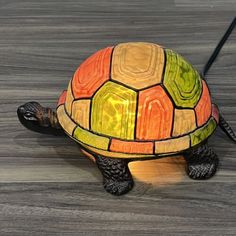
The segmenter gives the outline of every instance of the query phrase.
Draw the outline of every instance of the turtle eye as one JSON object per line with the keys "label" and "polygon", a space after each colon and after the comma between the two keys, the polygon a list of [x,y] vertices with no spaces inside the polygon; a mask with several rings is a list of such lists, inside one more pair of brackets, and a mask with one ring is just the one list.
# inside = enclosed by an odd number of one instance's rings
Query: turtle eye
{"label": "turtle eye", "polygon": [[28,112],[27,112],[23,115],[27,118],[30,118],[34,115],[32,113]]}
{"label": "turtle eye", "polygon": [[36,118],[34,113],[28,112],[27,111],[24,115],[24,118],[29,121],[37,121],[37,118]]}

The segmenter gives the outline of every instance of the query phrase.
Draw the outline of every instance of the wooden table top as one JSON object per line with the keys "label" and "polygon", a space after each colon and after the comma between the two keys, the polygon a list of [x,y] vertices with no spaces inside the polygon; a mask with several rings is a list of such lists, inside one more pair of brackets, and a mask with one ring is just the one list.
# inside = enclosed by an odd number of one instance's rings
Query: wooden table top
{"label": "wooden table top", "polygon": [[[207,181],[193,181],[185,175],[185,162],[182,157],[168,158],[146,162],[137,162],[130,165],[136,184],[133,190],[125,196],[115,197],[105,192],[102,185],[102,177],[96,166],[81,153],[77,145],[70,138],[42,135],[26,130],[19,122],[16,115],[16,110],[19,105],[31,100],[35,100],[54,109],[60,93],[66,86],[73,73],[80,63],[92,53],[105,46],[130,41],[144,41],[158,43],[179,52],[200,71],[212,51],[235,15],[236,5],[235,0],[197,0],[193,2],[185,0],[150,0],[146,1],[82,0],[50,0],[34,1],[0,0],[0,7],[0,145],[0,235],[110,235],[215,235],[236,235],[236,147],[219,128],[209,142],[218,155],[221,164],[215,177]],[[236,31],[234,31],[210,71],[207,79],[213,98],[232,127],[236,130]]]}

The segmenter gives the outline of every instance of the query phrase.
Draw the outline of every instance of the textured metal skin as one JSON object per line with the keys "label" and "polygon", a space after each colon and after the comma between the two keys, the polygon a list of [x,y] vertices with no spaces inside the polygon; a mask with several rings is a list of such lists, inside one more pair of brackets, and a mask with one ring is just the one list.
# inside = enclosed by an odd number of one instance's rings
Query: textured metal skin
{"label": "textured metal skin", "polygon": [[103,184],[106,191],[114,195],[121,195],[126,193],[132,189],[134,184],[131,174],[128,167],[128,161],[123,159],[117,159],[109,158],[101,156],[96,156],[96,162],[103,176]]}
{"label": "textured metal skin", "polygon": [[211,148],[205,143],[200,146],[189,151],[184,154],[184,157],[187,163],[187,167],[186,171],[190,178],[198,180],[203,179],[207,179],[211,177],[216,173],[219,162],[219,160],[217,156]]}

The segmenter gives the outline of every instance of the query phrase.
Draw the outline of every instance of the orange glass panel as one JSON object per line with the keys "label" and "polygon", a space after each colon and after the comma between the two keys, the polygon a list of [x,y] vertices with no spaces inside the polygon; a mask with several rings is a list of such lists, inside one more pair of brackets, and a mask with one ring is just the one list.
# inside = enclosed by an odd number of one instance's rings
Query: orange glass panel
{"label": "orange glass panel", "polygon": [[74,75],[72,83],[73,91],[75,98],[86,98],[91,97],[94,93],[105,81],[109,80],[110,72],[110,63],[112,51],[113,47],[107,47],[107,48],[100,50],[94,54],[84,61],[76,71]]}
{"label": "orange glass panel", "polygon": [[65,103],[67,92],[67,90],[64,90],[60,96],[58,101],[57,106],[61,106],[60,105]]}
{"label": "orange glass panel", "polygon": [[156,84],[161,82],[163,69],[164,65],[164,52],[162,48],[158,45],[150,43],[138,42],[133,42],[131,43],[124,43],[117,45],[114,49],[112,61],[112,66],[111,75],[112,79],[118,81],[127,85],[133,88],[140,89]]}
{"label": "orange glass panel", "polygon": [[152,139],[158,140],[168,138],[170,137],[173,117],[173,107],[172,103],[167,95],[161,86],[156,86],[139,92],[138,110],[137,123],[136,135],[137,139],[149,140]]}
{"label": "orange glass panel", "polygon": [[84,100],[77,100],[73,102],[72,107],[72,119],[76,121],[78,124],[84,128],[89,129],[89,125],[90,107],[90,102],[92,102],[88,99]]}
{"label": "orange glass panel", "polygon": [[206,123],[206,122],[209,118],[211,114],[211,100],[208,88],[205,81],[203,79],[202,81],[202,85],[203,85],[202,89],[203,89],[201,97],[196,107],[195,108],[196,113],[197,117],[197,125],[200,126]]}
{"label": "orange glass panel", "polygon": [[153,142],[128,142],[120,140],[114,139],[112,139],[110,149],[112,151],[127,153],[135,153],[148,154],[152,154],[153,152],[153,146],[154,146]]}
{"label": "orange glass panel", "polygon": [[84,148],[93,152],[96,154],[97,154],[111,158],[138,158],[153,157],[156,155],[152,154],[137,154],[127,153],[123,153],[108,151],[103,150],[89,146],[83,143],[80,143],[80,145],[84,147]]}
{"label": "orange glass panel", "polygon": [[194,110],[188,109],[175,109],[174,116],[174,124],[173,131],[172,135],[175,136],[186,134],[192,131],[196,128],[195,114]]}
{"label": "orange glass panel", "polygon": [[214,104],[212,104],[212,115],[216,121],[218,124],[219,122],[219,111],[218,107]]}

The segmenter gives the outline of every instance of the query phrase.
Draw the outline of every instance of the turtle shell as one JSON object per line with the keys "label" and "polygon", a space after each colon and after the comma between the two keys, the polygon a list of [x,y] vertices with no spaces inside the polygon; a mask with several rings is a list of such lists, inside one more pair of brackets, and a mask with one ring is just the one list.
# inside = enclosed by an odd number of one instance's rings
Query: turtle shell
{"label": "turtle shell", "polygon": [[84,61],[78,68],[69,84],[68,89],[63,92],[59,99],[57,110],[59,122],[68,135],[78,142],[86,149],[101,155],[120,158],[160,156],[174,154],[190,148],[199,144],[208,138],[216,128],[218,121],[218,109],[211,101],[210,93],[207,85],[196,70],[183,57],[171,50],[163,48],[156,44],[140,42],[118,44],[114,47],[108,47],[97,52]]}

